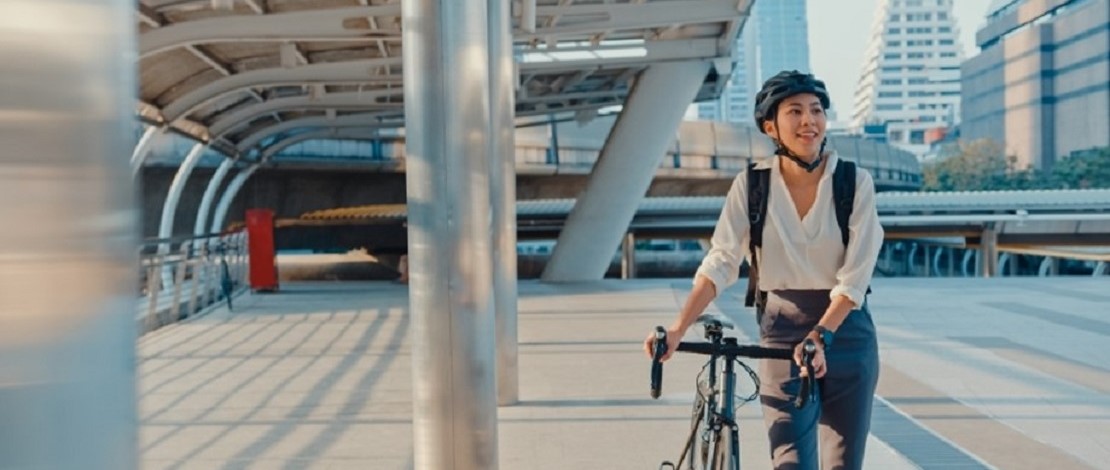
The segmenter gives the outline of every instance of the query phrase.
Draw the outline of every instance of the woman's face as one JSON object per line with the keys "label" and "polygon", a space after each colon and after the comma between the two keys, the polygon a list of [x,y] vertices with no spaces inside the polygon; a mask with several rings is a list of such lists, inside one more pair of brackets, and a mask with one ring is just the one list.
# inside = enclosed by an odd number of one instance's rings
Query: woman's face
{"label": "woman's face", "polygon": [[821,144],[825,136],[827,121],[824,109],[819,99],[815,94],[803,93],[786,98],[779,104],[775,121],[764,121],[765,130],[770,136],[778,138],[786,147],[797,155],[803,157],[814,157],[820,150]]}

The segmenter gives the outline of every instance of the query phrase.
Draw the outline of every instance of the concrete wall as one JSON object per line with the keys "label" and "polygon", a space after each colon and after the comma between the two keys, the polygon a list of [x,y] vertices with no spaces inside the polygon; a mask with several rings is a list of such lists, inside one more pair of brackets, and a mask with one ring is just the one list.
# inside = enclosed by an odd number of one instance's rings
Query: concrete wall
{"label": "concrete wall", "polygon": [[[321,171],[268,169],[258,171],[244,186],[228,212],[227,223],[242,221],[246,208],[269,208],[275,210],[277,218],[296,218],[310,211],[362,205],[405,203],[405,174],[390,172],[339,170]],[[577,197],[584,187],[588,176],[583,174],[562,175],[520,175],[517,179],[517,195],[520,200]],[[168,188],[176,170],[162,167],[147,167],[142,174],[142,226],[144,238],[156,236],[162,208]],[[731,176],[683,177],[662,175],[656,177],[648,191],[648,196],[724,196],[733,180]],[[178,235],[190,234],[194,226],[197,208],[213,171],[209,168],[197,168],[193,173],[181,197],[174,225],[174,233]],[[231,181],[233,173],[225,179]]]}

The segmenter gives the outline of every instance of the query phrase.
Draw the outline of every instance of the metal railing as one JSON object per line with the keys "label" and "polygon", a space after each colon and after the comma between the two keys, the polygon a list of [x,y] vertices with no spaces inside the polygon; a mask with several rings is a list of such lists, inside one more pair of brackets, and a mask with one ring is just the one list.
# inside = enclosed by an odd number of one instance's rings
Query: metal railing
{"label": "metal railing", "polygon": [[230,311],[233,298],[247,288],[248,254],[245,230],[223,234],[146,240],[140,248],[140,283],[138,287],[141,300],[137,308],[137,319],[140,335],[203,312],[222,300]]}

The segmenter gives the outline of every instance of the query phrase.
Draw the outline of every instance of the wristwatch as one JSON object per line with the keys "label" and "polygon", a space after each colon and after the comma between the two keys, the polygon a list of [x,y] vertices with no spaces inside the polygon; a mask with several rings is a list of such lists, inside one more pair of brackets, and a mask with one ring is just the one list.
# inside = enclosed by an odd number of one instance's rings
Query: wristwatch
{"label": "wristwatch", "polygon": [[818,324],[812,330],[817,333],[822,343],[825,350],[828,351],[831,347],[833,343],[834,335],[833,331],[830,330],[822,325]]}

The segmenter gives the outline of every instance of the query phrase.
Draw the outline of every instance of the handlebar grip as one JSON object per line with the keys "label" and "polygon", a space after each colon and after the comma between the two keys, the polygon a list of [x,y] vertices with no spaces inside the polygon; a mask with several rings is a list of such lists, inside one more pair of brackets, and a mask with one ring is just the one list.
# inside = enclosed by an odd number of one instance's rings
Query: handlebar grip
{"label": "handlebar grip", "polygon": [[816,350],[816,346],[811,339],[806,339],[803,348],[803,366],[806,371],[806,375],[801,381],[801,387],[798,395],[795,401],[795,407],[799,409],[804,408],[810,400],[814,389],[814,372],[812,362],[813,356]]}
{"label": "handlebar grip", "polygon": [[650,394],[653,399],[657,399],[661,395],[662,373],[662,369],[663,365],[661,359],[667,350],[666,331],[662,326],[657,326],[656,330],[651,371]]}

